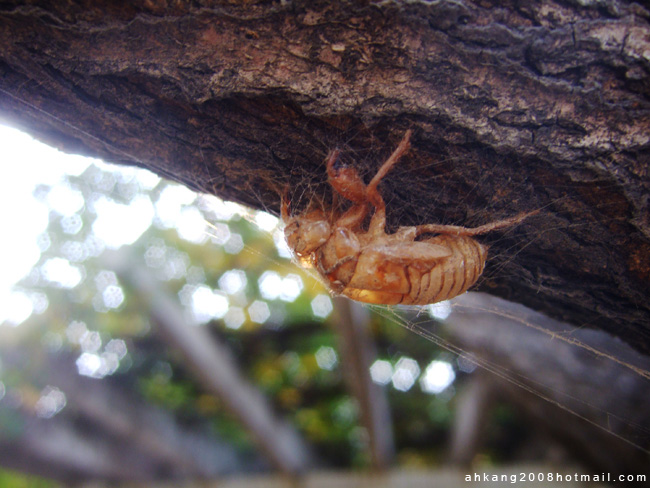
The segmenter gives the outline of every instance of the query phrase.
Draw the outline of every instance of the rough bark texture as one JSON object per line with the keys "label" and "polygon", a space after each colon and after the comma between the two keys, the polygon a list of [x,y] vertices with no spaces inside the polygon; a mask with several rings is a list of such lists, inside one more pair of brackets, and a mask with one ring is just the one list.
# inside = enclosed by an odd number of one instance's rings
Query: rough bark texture
{"label": "rough bark texture", "polygon": [[369,175],[409,128],[414,130],[412,151],[382,185],[392,226],[436,222],[473,226],[539,207],[543,212],[516,229],[485,238],[493,257],[480,288],[518,301],[573,324],[606,329],[645,353],[650,352],[650,211],[650,43],[649,10],[637,3],[622,1],[439,1],[431,2],[185,2],[3,2],[0,6],[0,118],[65,150],[98,156],[118,163],[139,165],[219,196],[278,213],[281,190],[290,183],[298,207],[312,195],[326,194],[323,158],[337,144],[345,151],[343,160]]}

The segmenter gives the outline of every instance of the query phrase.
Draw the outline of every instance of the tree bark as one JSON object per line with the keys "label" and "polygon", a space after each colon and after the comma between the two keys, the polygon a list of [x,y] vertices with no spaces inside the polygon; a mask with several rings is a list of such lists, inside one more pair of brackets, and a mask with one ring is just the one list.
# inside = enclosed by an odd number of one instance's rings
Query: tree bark
{"label": "tree bark", "polygon": [[372,364],[377,358],[376,346],[371,336],[370,325],[370,313],[366,308],[343,297],[335,299],[336,312],[329,322],[337,334],[342,370],[351,395],[358,402],[360,423],[366,430],[368,438],[368,448],[372,468],[378,471],[387,470],[393,463],[395,456],[395,450],[392,418],[387,396],[380,386],[372,381],[370,371]]}
{"label": "tree bark", "polygon": [[478,288],[515,300],[570,323],[607,330],[645,353],[650,352],[650,177],[650,12],[639,4],[622,0],[519,2],[438,1],[434,2],[173,2],[132,2],[118,5],[104,0],[90,3],[43,4],[5,1],[0,8],[0,119],[64,150],[96,156],[118,163],[142,166],[203,191],[277,213],[282,191],[288,184],[297,209],[319,200],[331,205],[322,161],[333,147],[342,146],[344,163],[355,165],[369,178],[409,127],[414,130],[412,150],[382,184],[391,226],[445,222],[472,227],[536,208],[542,211],[517,228],[483,237],[493,256]]}

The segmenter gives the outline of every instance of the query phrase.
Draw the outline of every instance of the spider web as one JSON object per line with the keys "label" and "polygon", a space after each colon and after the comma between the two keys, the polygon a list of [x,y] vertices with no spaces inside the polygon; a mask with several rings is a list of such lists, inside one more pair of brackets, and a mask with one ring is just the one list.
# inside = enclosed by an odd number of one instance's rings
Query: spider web
{"label": "spider web", "polygon": [[[558,407],[576,418],[586,421],[595,430],[609,433],[645,455],[650,454],[650,432],[647,414],[650,410],[650,366],[647,360],[616,340],[585,328],[583,324],[570,325],[557,322],[508,302],[469,293],[450,304],[452,313],[442,321],[431,316],[427,306],[403,311],[394,307],[372,307],[374,311],[393,323],[410,330],[436,345],[474,363],[521,390]],[[460,189],[448,182],[458,180],[458,174],[476,170],[473,165],[466,166],[461,156],[450,156],[425,165],[414,162],[397,166],[383,185],[390,186],[388,201],[389,223],[416,224],[430,223],[476,225],[485,223],[481,214],[459,215],[462,201],[482,200],[484,214],[509,215],[501,197],[490,199],[480,194],[482,182],[496,176],[488,171],[479,176],[472,187]],[[552,197],[546,206],[555,217],[541,229],[523,225],[490,238],[489,243],[496,251],[490,257],[492,264],[477,285],[511,277],[537,287],[532,277],[509,265],[514,258],[546,233],[594,225],[590,222],[571,219],[569,210],[571,197],[561,195],[575,188],[545,187]],[[298,208],[313,205],[333,205],[328,188],[310,176],[298,182],[294,196]],[[342,142],[344,160],[355,160],[369,175],[386,154],[385,145],[376,144],[364,153],[346,151]],[[532,188],[525,179],[510,181],[510,194],[528,194]],[[437,215],[419,212],[418,198],[435,198]],[[617,219],[606,205],[596,206],[601,213],[596,224],[605,225]],[[573,378],[572,364],[592,373],[594,381],[586,386],[579,383],[588,376]],[[517,361],[533,350],[537,358],[526,367]],[[325,142],[322,147],[314,148],[314,152],[324,156],[332,145]],[[622,403],[613,393],[616,388],[629,393]],[[277,265],[292,266],[275,258],[264,257]],[[144,165],[138,158],[114,148],[132,160]],[[435,188],[435,194],[427,193],[424,188]],[[246,252],[257,253],[254,249],[246,248]],[[424,195],[413,199],[413,193]],[[512,345],[513,340],[521,343]]]}
{"label": "spider web", "polygon": [[[449,303],[451,313],[443,320],[432,317],[429,307],[371,307],[375,312],[391,322],[412,331],[462,360],[468,360],[494,375],[512,388],[504,387],[514,399],[532,411],[540,407],[518,397],[531,396],[548,405],[543,410],[553,417],[553,406],[566,415],[562,423],[554,426],[557,432],[577,418],[583,431],[569,434],[577,437],[585,435],[620,441],[637,455],[647,456],[650,452],[650,360],[606,332],[593,329],[592,320],[586,317],[582,324],[570,324],[551,319],[515,303],[471,291]],[[613,225],[624,220],[618,203],[595,197],[590,203],[591,217],[576,217],[585,204],[580,195],[584,186],[584,174],[567,183],[541,186],[524,176],[505,173],[494,165],[473,177],[469,174],[477,169],[475,165],[466,165],[463,156],[451,156],[423,165],[421,161],[409,161],[396,165],[379,187],[386,199],[389,224],[412,225],[431,223],[476,226],[486,223],[486,215],[498,215],[503,218],[513,215],[508,209],[507,198],[526,199],[535,204],[529,210],[538,209],[546,217],[485,237],[491,248],[488,267],[477,285],[479,289],[494,289],[499,282],[509,281],[528,288],[539,289],[542,285],[529,271],[516,263],[518,258],[526,259],[527,248],[545,243],[558,234],[597,235],[599,227]],[[387,155],[387,149],[375,146],[365,153],[352,153],[348,158],[364,174],[366,183]],[[308,205],[324,205],[327,190],[309,181],[303,183],[301,195],[320,195]],[[496,178],[507,195],[485,196],[482,185]],[[598,189],[604,194],[617,191],[616,184],[604,182]],[[429,214],[430,202],[420,203],[427,198],[435,200],[435,215]],[[472,186],[459,189],[457,181],[475,181]],[[535,200],[534,194],[547,195],[546,201]],[[482,211],[471,213],[477,202],[481,203]]]}
{"label": "spider web", "polygon": [[[650,411],[650,360],[607,333],[589,328],[587,324],[573,325],[554,320],[521,305],[482,293],[470,292],[448,302],[431,306],[365,306],[394,325],[408,329],[436,346],[433,350],[444,349],[456,358],[456,368],[464,368],[470,362],[501,380],[503,389],[512,401],[532,411],[541,408],[546,414],[557,420],[555,409],[565,414],[554,428],[559,429],[566,423],[565,430],[581,435],[593,436],[605,442],[617,440],[641,457],[650,454],[650,429],[647,416]],[[297,263],[282,263],[274,259],[274,265],[280,265],[294,273],[298,267]],[[450,314],[442,320],[439,309],[449,307]],[[258,255],[257,250],[247,247],[245,251]],[[577,429],[572,419],[580,421]],[[498,269],[493,272],[498,280]]]}

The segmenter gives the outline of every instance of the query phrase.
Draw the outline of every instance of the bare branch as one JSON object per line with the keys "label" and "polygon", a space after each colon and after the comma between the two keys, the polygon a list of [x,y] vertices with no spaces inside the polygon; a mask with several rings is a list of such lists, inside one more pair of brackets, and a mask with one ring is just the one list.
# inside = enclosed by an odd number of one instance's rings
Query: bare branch
{"label": "bare branch", "polygon": [[191,370],[205,389],[219,396],[230,411],[252,435],[267,458],[282,472],[289,475],[296,475],[311,466],[313,462],[309,449],[295,429],[275,415],[268,401],[255,385],[249,382],[241,373],[228,347],[221,343],[204,328],[191,325],[186,322],[179,304],[156,284],[155,279],[145,270],[121,260],[117,255],[107,259],[111,261],[111,266],[118,271],[120,278],[149,299],[150,313],[162,337],[183,357],[183,366]]}

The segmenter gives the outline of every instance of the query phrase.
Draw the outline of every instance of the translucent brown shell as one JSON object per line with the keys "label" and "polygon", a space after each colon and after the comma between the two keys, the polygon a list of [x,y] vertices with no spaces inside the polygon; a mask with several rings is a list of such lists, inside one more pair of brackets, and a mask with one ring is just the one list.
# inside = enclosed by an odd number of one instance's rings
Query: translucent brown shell
{"label": "translucent brown shell", "polygon": [[[487,247],[471,237],[517,224],[535,212],[530,212],[474,228],[447,225],[429,224],[400,228],[393,234],[386,233],[385,226],[386,222],[385,203],[378,189],[379,182],[410,148],[410,129],[393,153],[379,169],[369,184],[365,185],[355,169],[347,167],[334,168],[340,152],[336,149],[328,156],[327,167],[329,183],[335,192],[354,204],[339,217],[328,218],[324,212],[315,210],[296,217],[289,214],[289,202],[285,194],[282,204],[282,214],[287,242],[301,262],[313,266],[334,292],[362,302],[377,304],[400,304],[423,305],[450,299],[464,292],[476,282],[483,272],[487,256]],[[371,209],[373,213],[367,230],[362,227]],[[418,237],[429,234],[433,236],[422,239]]]}

